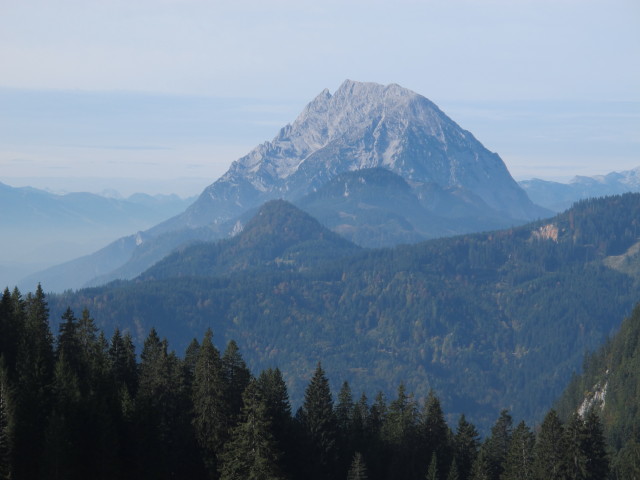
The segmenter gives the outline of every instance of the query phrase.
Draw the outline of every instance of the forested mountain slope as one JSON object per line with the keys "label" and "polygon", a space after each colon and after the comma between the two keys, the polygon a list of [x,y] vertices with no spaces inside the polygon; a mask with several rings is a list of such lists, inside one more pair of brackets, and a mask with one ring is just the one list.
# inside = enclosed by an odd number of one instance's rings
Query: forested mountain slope
{"label": "forested mountain slope", "polygon": [[619,478],[636,478],[627,474],[634,467],[636,476],[640,471],[640,392],[640,304],[623,323],[619,331],[595,352],[586,356],[583,373],[573,379],[558,402],[557,408],[562,417],[569,418],[574,411],[583,412],[591,408],[597,411],[603,423],[608,442],[616,454],[614,458],[614,466],[621,475]]}
{"label": "forested mountain slope", "polygon": [[150,279],[185,277],[211,277],[246,270],[250,270],[258,274],[270,269],[295,272],[308,269],[321,263],[360,252],[362,249],[321,225],[318,221],[289,203],[282,200],[274,200],[266,203],[246,225],[240,233],[232,238],[213,243],[201,243],[180,249],[156,264],[139,277],[139,281]]}
{"label": "forested mountain slope", "polygon": [[607,267],[607,259],[626,254],[632,261],[638,237],[637,225],[640,218],[640,194],[627,195],[583,201],[553,219],[503,231],[454,237],[389,249],[366,251],[336,260],[330,259],[305,270],[266,268],[257,273],[240,269],[222,276],[214,267],[208,277],[200,269],[197,276],[153,275],[49,298],[54,319],[69,305],[78,312],[86,306],[104,328],[130,329],[140,343],[152,326],[162,330],[180,351],[206,327],[212,326],[220,343],[235,338],[253,369],[277,365],[283,370],[295,403],[299,399],[307,373],[320,358],[337,380],[348,379],[356,392],[393,391],[402,380],[421,397],[432,387],[438,392],[447,411],[454,415],[464,411],[485,428],[500,408],[510,408],[516,418],[537,419],[557,397],[580,364],[586,349],[595,349],[614,330],[640,296],[637,280],[632,271]]}

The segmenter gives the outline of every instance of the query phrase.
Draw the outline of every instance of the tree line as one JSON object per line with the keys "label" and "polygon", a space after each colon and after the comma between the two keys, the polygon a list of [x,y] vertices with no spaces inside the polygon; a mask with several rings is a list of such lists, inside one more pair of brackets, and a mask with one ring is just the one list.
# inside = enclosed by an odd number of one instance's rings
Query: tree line
{"label": "tree line", "polygon": [[488,436],[482,440],[475,426],[462,415],[453,429],[447,423],[438,398],[432,391],[423,399],[416,399],[401,383],[394,398],[388,399],[380,392],[371,400],[364,393],[356,397],[346,381],[334,397],[320,362],[308,382],[301,406],[293,413],[284,377],[277,368],[269,368],[253,376],[234,341],[230,341],[222,353],[214,345],[212,332],[208,329],[200,341],[194,339],[180,358],[153,328],[147,335],[138,359],[130,333],[116,330],[109,339],[98,329],[86,308],[79,317],[70,309],[64,311],[56,337],[50,332],[48,304],[41,287],[24,298],[18,290],[5,290],[0,301],[0,479],[221,479],[428,479],[432,480],[603,479],[612,474],[600,420],[595,409],[582,416],[575,414],[563,423],[552,409],[535,432],[522,421],[515,426],[507,409],[500,412]]}

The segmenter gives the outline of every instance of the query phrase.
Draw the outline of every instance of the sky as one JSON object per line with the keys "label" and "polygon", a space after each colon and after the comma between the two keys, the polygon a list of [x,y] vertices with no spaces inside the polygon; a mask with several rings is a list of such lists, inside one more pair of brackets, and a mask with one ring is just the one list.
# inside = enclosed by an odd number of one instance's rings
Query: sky
{"label": "sky", "polygon": [[575,175],[601,174],[640,167],[640,3],[636,0],[281,0],[0,0],[0,182],[15,186],[31,185],[56,191],[98,191],[114,189],[125,195],[134,192],[196,194],[226,171],[230,164],[260,143],[270,140],[325,88],[334,92],[345,79],[399,84],[429,98],[462,127],[472,132],[489,150],[499,153],[515,179],[538,178],[567,181]]}

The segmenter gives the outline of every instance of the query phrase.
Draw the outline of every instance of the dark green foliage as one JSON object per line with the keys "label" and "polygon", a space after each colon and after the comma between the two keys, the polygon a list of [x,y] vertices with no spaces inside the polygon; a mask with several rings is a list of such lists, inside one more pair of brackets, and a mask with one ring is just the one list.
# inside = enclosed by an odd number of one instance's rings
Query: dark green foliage
{"label": "dark green foliage", "polygon": [[135,350],[130,334],[127,332],[123,338],[118,328],[116,328],[112,337],[110,346],[108,352],[112,375],[117,389],[122,395],[126,394],[127,396],[132,397],[137,393],[138,377]]}
{"label": "dark green foliage", "polygon": [[195,368],[192,399],[194,412],[192,420],[197,441],[206,467],[209,473],[210,478],[214,478],[218,468],[218,456],[227,437],[228,414],[227,409],[227,403],[224,396],[225,391],[222,364],[219,353],[212,342],[212,331],[208,329],[200,346]]}
{"label": "dark green foliage", "polygon": [[16,369],[16,363],[19,349],[21,342],[22,327],[21,323],[25,320],[22,317],[24,305],[19,292],[16,287],[12,296],[8,288],[5,288],[0,303],[0,356],[4,357],[5,365],[11,377],[15,379]]}
{"label": "dark green foliage", "polygon": [[491,465],[488,459],[485,446],[484,444],[480,449],[472,467],[471,474],[471,479],[476,480],[491,480]]}
{"label": "dark green foliage", "polygon": [[566,472],[566,444],[564,428],[555,410],[551,410],[545,417],[538,433],[534,450],[534,478],[541,480],[562,480]]}
{"label": "dark green foliage", "polygon": [[508,453],[510,449],[512,437],[512,418],[507,410],[502,410],[499,416],[491,430],[491,434],[487,439],[483,447],[486,453],[486,458],[489,468],[489,478],[493,480],[499,480],[504,471]]}
{"label": "dark green foliage", "polygon": [[587,473],[586,478],[589,480],[604,479],[609,471],[609,461],[603,431],[603,427],[599,417],[595,410],[591,409],[587,414],[584,420],[584,438],[583,447],[586,459],[586,469]]}
{"label": "dark green foliage", "polygon": [[477,457],[480,444],[479,435],[474,425],[468,422],[463,413],[459,419],[454,440],[455,463],[460,480],[465,480],[471,478],[472,467]]}
{"label": "dark green foliage", "polygon": [[239,352],[239,349],[235,341],[231,340],[221,358],[222,374],[226,391],[224,395],[227,403],[226,411],[230,421],[228,429],[232,428],[235,424],[240,413],[243,404],[242,395],[251,379],[251,374]]}
{"label": "dark green foliage", "polygon": [[280,430],[283,435],[277,435],[277,438],[284,438],[287,431],[287,425],[291,420],[291,409],[286,384],[279,369],[275,368],[266,370],[261,373],[257,379],[257,386],[267,408],[267,412],[273,423],[276,431]]}
{"label": "dark green foliage", "polygon": [[242,480],[246,479],[265,480],[277,480],[282,478],[278,465],[279,453],[274,439],[271,433],[271,420],[262,396],[256,382],[251,380],[243,395],[243,405],[240,423],[234,428],[221,456],[222,462],[220,470],[220,480]]}
{"label": "dark green foliage", "polygon": [[337,457],[337,446],[338,430],[329,383],[319,362],[305,393],[305,399],[301,410],[300,420],[308,435],[308,478],[317,479],[332,479],[335,474],[334,470]]}
{"label": "dark green foliage", "polygon": [[564,427],[566,455],[565,459],[566,478],[572,480],[579,480],[586,479],[588,474],[587,457],[585,449],[586,445],[586,438],[585,425],[583,419],[578,413],[574,413]]}
{"label": "dark green foliage", "polygon": [[627,442],[623,448],[618,451],[613,461],[613,477],[617,480],[637,479],[640,478],[640,442],[632,440]]}
{"label": "dark green foliage", "polygon": [[295,470],[296,450],[297,431],[293,422],[291,408],[286,384],[279,369],[269,369],[262,371],[257,379],[256,384],[267,410],[267,415],[271,422],[271,431],[273,435],[276,449],[282,454],[280,464],[281,470],[287,474]]}
{"label": "dark green foliage", "polygon": [[533,454],[535,442],[535,436],[523,420],[518,425],[513,432],[509,449],[504,465],[504,470],[500,477],[500,480],[533,480],[534,476],[533,465]]}
{"label": "dark green foliage", "polygon": [[348,432],[351,428],[352,419],[351,418],[354,406],[352,393],[349,384],[345,380],[338,394],[338,401],[335,408],[336,419],[338,428],[341,432]]}
{"label": "dark green foliage", "polygon": [[4,363],[4,358],[0,354],[0,480],[11,480],[12,476],[13,418],[13,405],[12,394],[9,382],[8,373]]}
{"label": "dark green foliage", "polygon": [[[16,367],[18,377],[15,386],[15,412],[16,422],[22,426],[16,430],[14,440],[14,453],[15,457],[14,474],[16,478],[36,478],[43,464],[33,459],[42,461],[45,447],[43,434],[47,429],[48,417],[51,405],[51,386],[53,379],[54,360],[53,339],[49,326],[49,310],[42,287],[38,285],[35,294],[28,294],[24,302],[24,310],[19,312],[22,329]],[[19,293],[13,304],[20,305]]]}
{"label": "dark green foliage", "polygon": [[397,398],[389,404],[381,430],[381,437],[393,460],[387,466],[387,476],[395,475],[400,478],[409,478],[415,476],[419,465],[416,461],[417,457],[422,457],[423,452],[419,451],[420,446],[418,424],[419,417],[417,405],[412,394],[408,394],[403,383],[399,385],[397,393]]}
{"label": "dark green foliage", "polygon": [[82,479],[82,468],[83,463],[81,457],[79,432],[82,428],[80,411],[82,403],[82,396],[80,391],[79,380],[70,360],[67,360],[64,350],[59,353],[54,372],[53,395],[54,401],[46,432],[46,448],[47,454],[45,471],[49,472],[50,478],[58,480],[67,479]]}
{"label": "dark green foliage", "polygon": [[627,444],[640,440],[640,373],[640,304],[623,323],[619,331],[604,345],[585,359],[583,375],[574,377],[557,404],[558,410],[562,418],[571,419],[574,412],[581,406],[586,411],[584,415],[585,427],[588,431],[589,442],[592,442],[590,458],[600,457],[596,464],[588,468],[589,472],[604,470],[607,460],[601,447],[606,441],[612,448],[615,455],[611,460],[614,466],[621,464],[614,457],[621,454],[627,459],[623,463],[627,464],[629,459],[634,457],[628,453],[634,451],[633,447],[626,448]]}
{"label": "dark green foliage", "polygon": [[185,381],[187,385],[191,386],[193,382],[195,374],[195,369],[197,362],[200,346],[199,342],[194,338],[186,349],[184,359],[184,373]]}
{"label": "dark green foliage", "polygon": [[136,427],[142,440],[139,456],[140,465],[151,470],[146,473],[156,478],[170,478],[184,471],[188,466],[181,449],[190,444],[191,433],[190,404],[188,393],[184,387],[181,364],[176,355],[168,352],[168,344],[166,340],[160,340],[155,330],[151,330],[145,342],[140,356],[141,360],[139,371],[139,386],[135,404]]}
{"label": "dark green foliage", "polygon": [[426,458],[434,454],[437,459],[437,469],[441,476],[445,477],[453,460],[454,450],[452,443],[452,435],[446,423],[439,399],[432,390],[430,391],[425,403],[422,416],[419,427],[424,447],[423,455]]}

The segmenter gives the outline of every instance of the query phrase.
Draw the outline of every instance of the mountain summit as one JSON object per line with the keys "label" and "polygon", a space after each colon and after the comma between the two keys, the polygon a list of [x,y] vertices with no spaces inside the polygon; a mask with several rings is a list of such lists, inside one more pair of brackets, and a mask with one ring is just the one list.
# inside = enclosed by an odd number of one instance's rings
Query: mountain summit
{"label": "mountain summit", "polygon": [[463,130],[433,103],[424,97],[395,84],[385,86],[374,83],[364,83],[346,80],[333,95],[326,88],[307,106],[293,123],[284,127],[272,141],[261,144],[245,156],[234,162],[226,173],[203,192],[197,202],[181,216],[168,223],[166,227],[186,226],[192,228],[227,220],[272,198],[296,199],[315,191],[340,173],[368,168],[380,167],[390,170],[408,181],[419,195],[426,186],[435,184],[444,189],[462,189],[474,195],[490,209],[511,220],[532,219],[548,213],[533,204],[513,179],[499,156],[487,150],[470,132]]}
{"label": "mountain summit", "polygon": [[101,284],[111,280],[136,277],[182,244],[223,238],[239,232],[258,207],[269,200],[282,199],[291,202],[322,221],[328,227],[360,245],[369,247],[390,246],[443,236],[508,227],[538,218],[550,216],[551,212],[533,204],[511,176],[499,156],[489,151],[469,132],[461,128],[427,98],[394,84],[386,86],[346,80],[333,95],[326,89],[309,103],[294,122],[284,127],[272,141],[263,143],[233,163],[227,172],[207,188],[186,211],[146,231],[119,241],[92,255],[38,274],[37,280],[54,290]]}

